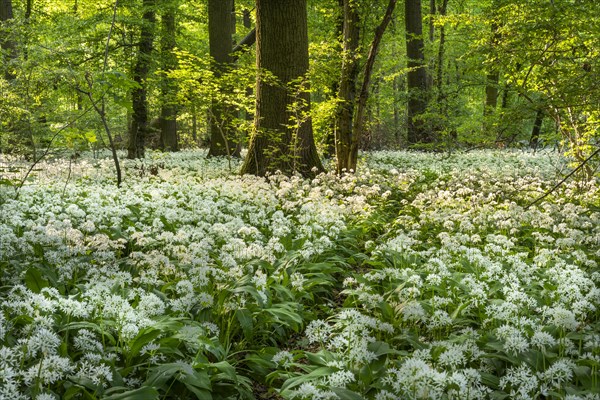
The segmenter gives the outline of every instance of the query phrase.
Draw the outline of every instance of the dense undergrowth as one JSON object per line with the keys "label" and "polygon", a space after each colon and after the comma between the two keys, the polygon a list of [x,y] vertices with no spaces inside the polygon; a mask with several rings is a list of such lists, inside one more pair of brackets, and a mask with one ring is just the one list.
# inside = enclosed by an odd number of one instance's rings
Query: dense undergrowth
{"label": "dense undergrowth", "polygon": [[[115,188],[109,162],[84,158],[77,161],[53,160],[40,165],[16,197],[8,183],[0,187],[0,398],[5,399],[232,399],[273,398],[296,399],[422,399],[535,398],[600,399],[600,193],[597,182],[569,183],[532,208],[525,207],[554,183],[564,162],[557,155],[483,151],[449,156],[430,154],[381,152],[366,155],[358,174],[340,177],[325,173],[312,180],[275,175],[267,179],[230,174],[227,160],[207,160],[198,153],[154,154],[144,162],[127,162],[125,185]],[[2,172],[3,182],[16,181],[21,170],[13,167]]]}

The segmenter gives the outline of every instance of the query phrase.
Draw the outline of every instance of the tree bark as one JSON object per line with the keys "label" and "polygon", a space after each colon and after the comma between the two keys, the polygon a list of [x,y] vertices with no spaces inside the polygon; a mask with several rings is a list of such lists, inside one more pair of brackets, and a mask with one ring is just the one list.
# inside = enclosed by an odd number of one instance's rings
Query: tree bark
{"label": "tree bark", "polygon": [[339,104],[337,114],[335,132],[335,144],[337,161],[336,168],[338,175],[344,170],[356,169],[351,167],[350,163],[352,140],[354,109],[356,102],[357,81],[359,72],[357,56],[360,38],[359,17],[355,2],[351,0],[343,0],[342,49],[342,60],[341,75],[338,93]]}
{"label": "tree bark", "polygon": [[[336,143],[339,103],[334,114],[330,121],[328,130],[325,137],[325,143],[324,156],[328,158],[335,159],[336,149]],[[340,61],[340,66],[343,66],[343,49],[344,43],[343,32],[345,16],[344,15],[344,0],[337,0],[338,4],[338,10],[339,14],[337,16],[335,26],[335,31],[336,45],[339,46],[339,52],[342,56]],[[340,79],[333,79],[330,84],[330,90],[337,102],[339,99]]]}
{"label": "tree bark", "polygon": [[359,43],[358,19],[353,0],[344,0],[344,62],[342,68],[342,75],[339,96],[341,104],[338,113],[338,122],[336,131],[336,168],[338,175],[343,171],[356,171],[358,156],[358,151],[365,128],[367,116],[367,104],[369,97],[369,90],[372,74],[380,43],[384,33],[391,21],[397,0],[390,0],[383,18],[375,30],[374,38],[370,46],[364,69],[363,80],[357,98],[356,94],[356,81],[358,73],[357,61],[354,55]]}
{"label": "tree bark", "polygon": [[0,60],[4,70],[4,76],[7,81],[15,80],[16,76],[9,62],[17,58],[16,44],[12,36],[10,29],[11,28],[6,26],[13,20],[13,9],[11,0],[0,0],[0,48],[4,54]]}
{"label": "tree bark", "polygon": [[175,9],[173,5],[168,2],[163,5],[162,26],[161,49],[161,57],[163,64],[162,68],[164,75],[162,75],[161,90],[162,101],[160,121],[161,139],[161,146],[164,151],[178,151],[179,149],[177,126],[177,108],[175,104],[175,99],[177,92],[177,87],[173,79],[165,75],[175,69],[177,65],[177,60],[174,51],[176,44],[176,30]]}
{"label": "tree bark", "polygon": [[381,41],[388,26],[391,21],[394,10],[398,0],[389,0],[384,16],[380,24],[376,28],[373,40],[371,44],[364,69],[363,80],[359,94],[356,107],[356,112],[354,124],[352,128],[352,137],[347,167],[348,170],[356,170],[358,155],[358,150],[360,143],[366,124],[366,119],[367,103],[369,96],[369,89],[373,70]]}
{"label": "tree bark", "polygon": [[435,31],[434,27],[436,12],[436,0],[430,0],[429,9],[429,21],[428,19],[429,27],[429,43],[433,43],[435,39],[434,35]]}
{"label": "tree bark", "polygon": [[[441,103],[445,102],[445,96],[443,84],[443,72],[446,38],[446,34],[445,25],[440,25],[440,37],[437,57],[436,68],[437,102]],[[442,4],[439,9],[439,16],[446,16],[448,0],[443,0]]]}
{"label": "tree bark", "polygon": [[305,176],[310,176],[323,169],[315,146],[310,115],[310,97],[305,81],[308,65],[307,0],[256,0],[257,36],[257,65],[259,72],[256,93],[256,112],[253,132],[249,145],[248,153],[240,172],[263,176],[278,170],[286,174],[300,173]]}
{"label": "tree bark", "polygon": [[407,110],[408,124],[408,141],[410,144],[425,143],[431,143],[433,140],[432,134],[427,130],[423,115],[426,112],[428,104],[428,79],[425,65],[424,45],[422,23],[421,0],[405,0],[405,14],[408,67],[409,71],[407,75],[408,103]]}
{"label": "tree bark", "polygon": [[544,110],[540,106],[537,110],[535,119],[531,134],[529,146],[536,151],[539,143],[539,138],[541,131],[543,121],[544,117]]}
{"label": "tree bark", "polygon": [[[496,110],[499,96],[499,70],[493,62],[486,77],[484,117],[490,115]],[[491,27],[491,46],[495,47],[498,43],[500,39],[499,31],[499,27],[496,22],[492,22]]]}
{"label": "tree bark", "polygon": [[[209,24],[209,44],[212,61],[211,67],[215,77],[218,78],[231,67],[233,62],[232,53],[233,47],[232,38],[233,32],[232,27],[233,17],[232,19],[233,0],[208,0]],[[236,138],[232,121],[234,110],[218,100],[214,100],[211,106],[209,114],[210,124],[210,145],[208,156],[230,156],[239,157],[241,148],[239,142]],[[220,93],[222,98],[226,93]]]}
{"label": "tree bark", "polygon": [[154,0],[142,0],[143,14],[137,58],[133,73],[133,79],[139,86],[132,91],[132,106],[133,110],[132,121],[129,132],[128,159],[144,158],[145,154],[145,142],[149,132],[149,124],[147,98],[147,78],[150,70],[151,60],[151,55],[153,48],[155,18],[154,7]]}

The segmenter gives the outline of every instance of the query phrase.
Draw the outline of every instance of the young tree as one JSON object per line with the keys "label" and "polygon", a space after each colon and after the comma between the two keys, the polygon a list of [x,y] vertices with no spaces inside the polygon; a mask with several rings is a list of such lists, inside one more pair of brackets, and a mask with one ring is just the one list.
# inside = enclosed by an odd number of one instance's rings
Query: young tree
{"label": "young tree", "polygon": [[339,93],[340,107],[336,129],[336,144],[337,172],[341,174],[342,170],[355,171],[358,157],[358,150],[361,138],[365,129],[367,116],[366,112],[371,79],[380,44],[387,27],[391,21],[397,0],[389,0],[383,19],[376,29],[364,67],[362,83],[356,97],[357,87],[356,82],[359,72],[355,53],[358,48],[360,38],[358,25],[359,19],[354,0],[344,0],[343,48],[344,52]]}
{"label": "young tree", "polygon": [[431,143],[433,140],[433,135],[427,128],[423,117],[427,109],[428,103],[428,79],[425,61],[421,5],[421,0],[405,0],[405,15],[407,54],[408,61],[407,64],[409,70],[407,76],[408,102],[407,108],[408,118],[408,142],[411,144],[422,143]]}
{"label": "young tree", "polygon": [[147,95],[147,78],[150,70],[151,62],[151,54],[153,49],[154,33],[154,27],[156,19],[154,8],[155,4],[154,0],[142,0],[143,13],[138,50],[137,59],[133,73],[133,80],[137,83],[137,87],[132,90],[132,102],[133,112],[131,124],[129,131],[128,159],[144,158],[145,153],[145,141],[149,132],[149,125]]}
{"label": "young tree", "polygon": [[161,20],[162,29],[161,44],[161,57],[163,74],[161,84],[161,94],[162,98],[160,122],[161,138],[161,147],[167,151],[178,151],[179,149],[177,126],[177,109],[175,101],[177,86],[167,74],[175,69],[177,64],[177,60],[174,51],[176,44],[176,7],[177,3],[171,0],[163,0],[163,4]]}
{"label": "young tree", "polygon": [[287,174],[298,173],[306,176],[313,174],[313,169],[319,171],[323,170],[314,142],[311,119],[309,115],[310,105],[310,98],[305,80],[308,67],[307,0],[256,0],[257,64],[259,74],[257,79],[255,124],[247,156],[240,172],[262,176],[270,172],[280,171]]}

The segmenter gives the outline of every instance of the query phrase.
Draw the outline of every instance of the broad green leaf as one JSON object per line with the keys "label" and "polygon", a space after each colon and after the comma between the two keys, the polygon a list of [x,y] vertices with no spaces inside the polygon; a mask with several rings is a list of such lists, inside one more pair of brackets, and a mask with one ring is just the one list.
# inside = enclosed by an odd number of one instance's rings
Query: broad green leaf
{"label": "broad green leaf", "polygon": [[[152,387],[144,386],[134,390],[129,390],[121,393],[117,393],[107,396],[102,397],[103,400],[150,400],[159,399],[159,394],[157,390]],[[107,389],[107,393],[109,392]]]}
{"label": "broad green leaf", "polygon": [[41,271],[37,267],[32,267],[27,270],[25,277],[25,284],[32,292],[36,293],[40,293],[42,289],[49,286],[48,282],[42,275]]}

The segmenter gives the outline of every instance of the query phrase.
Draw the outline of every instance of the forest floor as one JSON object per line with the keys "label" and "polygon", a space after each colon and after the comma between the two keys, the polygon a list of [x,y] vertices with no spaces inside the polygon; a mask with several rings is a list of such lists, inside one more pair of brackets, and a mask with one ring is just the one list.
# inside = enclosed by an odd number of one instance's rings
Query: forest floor
{"label": "forest floor", "polygon": [[145,161],[124,161],[124,183],[117,189],[110,158],[48,159],[37,165],[21,189],[14,190],[28,165],[0,157],[0,398],[21,399],[277,399],[422,399],[537,398],[600,399],[600,182],[571,180],[535,205],[527,207],[568,173],[567,162],[559,154],[496,151],[444,154],[405,152],[364,153],[357,174],[338,177],[329,172],[311,180],[274,174],[267,179],[237,175],[238,162],[204,158],[204,152],[188,151],[175,154],[151,153]]}

